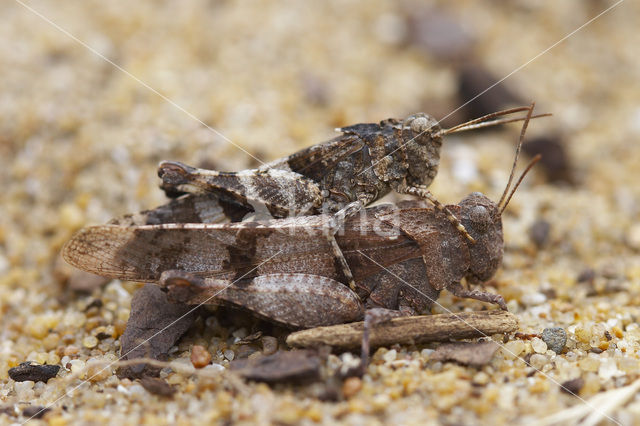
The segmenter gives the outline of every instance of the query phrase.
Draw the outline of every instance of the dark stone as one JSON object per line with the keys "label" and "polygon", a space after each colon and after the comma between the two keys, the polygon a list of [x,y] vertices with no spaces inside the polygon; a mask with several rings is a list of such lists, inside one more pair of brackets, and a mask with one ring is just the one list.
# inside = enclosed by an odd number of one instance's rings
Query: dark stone
{"label": "dark stone", "polygon": [[587,282],[593,282],[596,276],[596,274],[594,270],[590,268],[587,268],[582,271],[581,271],[576,279],[576,281],[580,283]]}
{"label": "dark stone", "polygon": [[159,378],[149,377],[143,377],[140,381],[141,385],[149,392],[153,394],[165,397],[171,397],[175,394],[176,390],[164,380]]}
{"label": "dark stone", "polygon": [[572,170],[569,157],[566,151],[564,144],[558,136],[540,136],[523,142],[522,151],[531,157],[540,154],[542,157],[538,164],[544,170],[548,180],[551,182],[562,182],[571,184],[575,182],[572,176]]}
{"label": "dark stone", "polygon": [[552,350],[557,354],[560,354],[564,348],[567,340],[567,336],[566,332],[563,328],[559,327],[555,327],[551,328],[544,328],[541,339],[546,343],[548,348]]}
{"label": "dark stone", "polygon": [[563,392],[577,396],[584,384],[584,380],[580,377],[563,382],[560,389]]}
{"label": "dark stone", "polygon": [[35,406],[30,406],[25,408],[22,413],[24,417],[25,417],[29,419],[40,419],[48,412],[52,409],[41,406],[33,405]]}
{"label": "dark stone", "polygon": [[547,221],[543,219],[538,219],[531,225],[528,231],[530,239],[531,239],[538,249],[542,248],[547,245],[550,236],[551,224]]}
{"label": "dark stone", "polygon": [[448,14],[444,10],[422,5],[417,1],[405,10],[407,29],[407,42],[429,55],[447,63],[461,62],[472,55],[475,44],[474,38],[460,22],[452,15]]}
{"label": "dark stone", "polygon": [[20,364],[19,366],[9,369],[8,373],[12,380],[19,382],[28,381],[40,382],[41,381],[46,383],[50,379],[56,376],[61,366],[53,365],[42,365],[31,361],[27,361]]}
{"label": "dark stone", "polygon": [[[522,105],[526,104],[522,101],[501,82],[469,103],[463,108],[465,119],[468,120],[489,114],[516,105]],[[478,63],[469,63],[460,69],[458,76],[458,99],[462,105],[477,96],[500,80],[493,75],[481,65]]]}

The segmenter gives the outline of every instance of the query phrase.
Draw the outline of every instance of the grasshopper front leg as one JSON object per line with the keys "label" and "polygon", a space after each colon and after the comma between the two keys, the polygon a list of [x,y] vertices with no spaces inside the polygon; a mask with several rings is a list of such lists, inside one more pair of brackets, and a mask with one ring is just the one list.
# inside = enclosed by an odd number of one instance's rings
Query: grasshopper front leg
{"label": "grasshopper front leg", "polygon": [[286,326],[296,328],[306,328],[350,322],[361,319],[364,314],[364,308],[357,295],[342,283],[324,276],[296,273],[284,273],[263,275],[234,283],[214,278],[203,278],[184,271],[170,270],[162,273],[158,284],[167,291],[169,300],[185,304],[213,304],[222,302],[246,309],[259,316]]}
{"label": "grasshopper front leg", "polygon": [[468,298],[490,303],[497,305],[503,310],[508,310],[504,299],[501,295],[477,290],[471,290],[464,288],[460,282],[456,282],[448,286],[447,289],[453,294],[458,297],[463,298]]}

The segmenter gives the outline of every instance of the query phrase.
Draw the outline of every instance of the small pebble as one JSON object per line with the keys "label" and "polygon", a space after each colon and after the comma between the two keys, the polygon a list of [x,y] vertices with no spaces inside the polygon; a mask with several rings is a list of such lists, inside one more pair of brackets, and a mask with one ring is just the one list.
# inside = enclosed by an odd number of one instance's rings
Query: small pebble
{"label": "small pebble", "polygon": [[202,369],[202,371],[213,372],[220,372],[225,370],[225,368],[223,365],[215,363],[213,363],[206,366]]}
{"label": "small pebble", "polygon": [[51,378],[56,376],[61,366],[53,365],[42,365],[29,361],[27,361],[16,367],[9,369],[8,374],[14,381],[19,382],[27,381],[40,382],[38,381],[46,382]]}
{"label": "small pebble", "polygon": [[506,359],[514,359],[524,351],[526,346],[524,342],[520,340],[514,340],[505,344],[502,349],[503,354]]}
{"label": "small pebble", "polygon": [[584,381],[581,377],[577,377],[577,378],[563,382],[560,389],[561,391],[569,394],[578,395],[578,394],[584,385]]}
{"label": "small pebble", "polygon": [[362,380],[357,377],[348,377],[344,382],[342,387],[342,391],[345,398],[349,399],[360,391],[362,387]]}
{"label": "small pebble", "polygon": [[262,341],[263,351],[262,351],[264,355],[270,355],[276,352],[278,347],[278,343],[276,338],[272,336],[263,336],[261,340]]}
{"label": "small pebble", "polygon": [[640,249],[640,224],[635,224],[630,227],[627,236],[628,245],[635,249]]}
{"label": "small pebble", "polygon": [[579,273],[576,279],[576,281],[580,283],[589,282],[593,282],[596,276],[596,274],[594,270],[590,268],[586,268]]}
{"label": "small pebble", "polygon": [[99,342],[98,343],[98,339],[94,336],[88,336],[83,339],[83,346],[87,348],[93,348],[97,346]]}
{"label": "small pebble", "polygon": [[202,368],[209,364],[212,358],[211,354],[207,350],[207,349],[200,345],[194,345],[192,349],[191,356],[191,362],[195,368]]}
{"label": "small pebble", "polygon": [[488,374],[483,371],[481,371],[474,375],[472,382],[473,384],[479,386],[483,386],[488,384],[490,378]]}
{"label": "small pebble", "polygon": [[228,350],[224,350],[223,353],[224,357],[228,360],[231,361],[235,358],[235,354],[233,350],[227,349]]}
{"label": "small pebble", "polygon": [[75,374],[79,373],[83,371],[85,367],[85,361],[84,361],[76,359],[69,361],[67,368],[71,370],[71,372]]}
{"label": "small pebble", "polygon": [[549,222],[543,219],[538,219],[531,225],[528,231],[531,241],[535,244],[538,249],[542,248],[547,245],[549,241],[549,237],[551,229],[551,226]]}
{"label": "small pebble", "polygon": [[521,301],[525,306],[536,306],[542,304],[547,301],[547,297],[543,293],[539,292],[534,292],[536,293],[529,293],[522,296]]}
{"label": "small pebble", "polygon": [[158,378],[149,377],[145,377],[140,380],[141,385],[149,392],[160,396],[169,397],[173,396],[176,391],[175,388],[168,384],[165,380]]}
{"label": "small pebble", "polygon": [[629,373],[637,372],[639,367],[639,361],[636,359],[624,357],[617,359],[618,367],[620,370]]}
{"label": "small pebble", "polygon": [[72,346],[67,346],[64,350],[63,354],[66,356],[69,356],[78,354],[80,350],[79,349],[78,347],[71,345]]}
{"label": "small pebble", "polygon": [[86,376],[87,380],[94,382],[99,382],[105,380],[113,374],[111,366],[107,363],[101,362],[97,360],[89,360],[87,363],[87,371]]}
{"label": "small pebble", "polygon": [[34,393],[33,391],[34,383],[33,381],[23,381],[14,383],[14,388],[17,398],[24,401],[32,398]]}
{"label": "small pebble", "polygon": [[622,329],[616,326],[614,326],[611,331],[617,338],[622,338],[624,334],[623,333]]}
{"label": "small pebble", "polygon": [[618,376],[624,373],[617,368],[616,360],[611,358],[607,358],[602,360],[598,369],[598,376],[603,380],[607,380],[615,376]]}
{"label": "small pebble", "polygon": [[541,370],[548,362],[548,358],[544,355],[537,353],[533,354],[530,358],[529,363],[531,367],[537,370]]}
{"label": "small pebble", "polygon": [[548,348],[546,343],[541,339],[537,337],[534,337],[531,341],[531,345],[533,350],[538,354],[545,354]]}
{"label": "small pebble", "polygon": [[394,349],[387,351],[382,357],[384,361],[388,363],[396,360],[397,356],[397,351]]}
{"label": "small pebble", "polygon": [[542,155],[539,165],[544,171],[549,181],[554,182],[559,182],[572,183],[573,181],[571,161],[567,152],[564,141],[559,136],[550,134],[533,138],[524,143],[522,147],[523,152],[532,157],[538,154]]}
{"label": "small pebble", "polygon": [[542,339],[547,346],[547,348],[553,350],[556,354],[560,354],[564,348],[566,344],[567,340],[567,336],[566,332],[563,328],[559,327],[555,327],[551,328],[544,328],[542,335]]}
{"label": "small pebble", "polygon": [[25,418],[30,419],[39,419],[43,417],[47,412],[52,411],[50,410],[52,409],[37,405],[33,405],[35,406],[30,406],[25,408],[22,413]]}
{"label": "small pebble", "polygon": [[592,356],[588,356],[578,362],[578,365],[581,370],[588,372],[594,372],[598,371],[600,364],[600,360]]}

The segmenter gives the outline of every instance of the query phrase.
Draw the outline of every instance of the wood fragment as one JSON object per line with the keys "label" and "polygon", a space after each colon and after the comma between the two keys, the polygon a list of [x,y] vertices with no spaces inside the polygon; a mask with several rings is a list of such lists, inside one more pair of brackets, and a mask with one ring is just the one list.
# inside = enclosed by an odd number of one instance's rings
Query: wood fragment
{"label": "wood fragment", "polygon": [[[378,325],[372,330],[371,341],[372,346],[384,346],[394,344],[417,344],[438,341],[473,338],[502,333],[514,332],[517,328],[517,318],[508,311],[494,311],[468,312],[395,318]],[[332,326],[314,328],[295,332],[289,335],[286,341],[290,347],[318,347],[324,345],[342,349],[352,349],[357,348],[361,345],[363,330],[363,321]]]}

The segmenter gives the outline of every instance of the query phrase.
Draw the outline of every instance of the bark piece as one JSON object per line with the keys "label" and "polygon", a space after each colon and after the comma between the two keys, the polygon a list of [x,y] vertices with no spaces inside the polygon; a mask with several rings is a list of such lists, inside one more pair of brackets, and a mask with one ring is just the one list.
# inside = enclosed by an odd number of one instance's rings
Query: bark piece
{"label": "bark piece", "polygon": [[[464,312],[456,314],[442,314],[396,318],[377,325],[371,332],[371,347],[385,346],[393,344],[426,343],[436,341],[447,341],[451,339],[463,339],[480,337],[493,334],[513,332],[517,329],[517,319],[513,314],[503,311],[483,311],[479,312]],[[294,347],[317,347],[326,345],[342,349],[353,349],[361,346],[363,331],[363,321],[326,327],[321,327],[295,332],[289,335],[287,339],[287,345]]]}
{"label": "bark piece", "polygon": [[463,342],[440,345],[431,356],[431,360],[438,361],[452,361],[456,363],[473,367],[480,367],[489,363],[494,354],[498,348],[498,345],[492,341],[475,343]]}
{"label": "bark piece", "polygon": [[[147,284],[135,294],[132,301],[131,314],[124,333],[121,338],[121,356],[123,360],[147,357],[158,359],[170,349],[192,324],[196,317],[196,311],[192,311],[193,307],[169,302],[165,293],[157,285]],[[138,378],[147,375],[157,375],[159,369],[143,364],[121,368],[118,372],[118,377]]]}
{"label": "bark piece", "polygon": [[42,365],[31,361],[27,361],[20,364],[19,366],[9,369],[8,373],[11,379],[17,382],[29,381],[38,382],[42,381],[46,383],[50,379],[56,376],[61,366],[53,365]]}
{"label": "bark piece", "polygon": [[320,375],[321,358],[317,352],[313,350],[297,350],[295,351],[279,351],[272,355],[259,357],[251,359],[234,360],[230,365],[230,369],[234,371],[246,379],[251,380],[269,383],[288,382],[309,382],[319,379]]}

